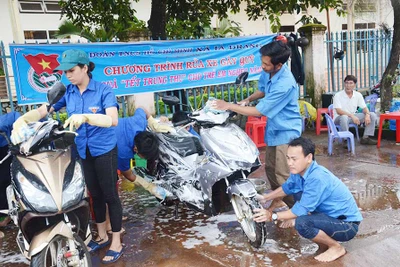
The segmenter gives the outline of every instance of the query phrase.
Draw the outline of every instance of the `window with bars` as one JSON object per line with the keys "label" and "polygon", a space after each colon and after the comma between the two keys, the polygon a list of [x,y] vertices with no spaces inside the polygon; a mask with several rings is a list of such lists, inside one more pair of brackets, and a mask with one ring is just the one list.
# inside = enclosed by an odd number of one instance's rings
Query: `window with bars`
{"label": "window with bars", "polygon": [[58,0],[40,0],[42,1],[36,0],[21,0],[23,1],[18,1],[19,5],[19,9],[21,13],[61,13],[61,9],[58,3]]}

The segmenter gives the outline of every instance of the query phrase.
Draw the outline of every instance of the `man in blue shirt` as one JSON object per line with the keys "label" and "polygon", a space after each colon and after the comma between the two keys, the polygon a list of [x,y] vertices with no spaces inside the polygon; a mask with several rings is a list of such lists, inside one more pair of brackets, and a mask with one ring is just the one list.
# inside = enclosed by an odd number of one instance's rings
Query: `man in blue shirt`
{"label": "man in blue shirt", "polygon": [[[11,184],[10,165],[12,160],[11,156],[0,165],[0,210],[8,209],[8,204],[6,194],[6,188]],[[0,116],[0,131],[6,134],[9,139],[10,137],[13,123],[21,116],[18,112],[11,112]],[[4,137],[0,135],[0,161],[7,155],[9,150],[7,141]],[[5,226],[11,221],[10,217],[5,214],[0,213],[0,226]]]}
{"label": "man in blue shirt", "polygon": [[[357,234],[359,225],[362,220],[361,214],[351,193],[344,183],[325,168],[317,164],[314,157],[315,150],[315,146],[310,139],[300,137],[290,142],[287,153],[287,162],[291,173],[289,178],[282,186],[270,193],[258,197],[262,201],[268,201],[273,200],[269,209],[257,209],[253,219],[257,222],[270,221],[287,221],[291,220],[296,229],[301,236],[311,240],[320,245],[329,247],[325,252],[315,257],[316,260],[323,262],[330,262],[342,256],[346,253],[345,248],[338,243],[351,240]],[[296,202],[292,208],[288,210],[279,212],[273,212],[275,205],[279,199],[288,195],[294,195]]]}
{"label": "man in blue shirt", "polygon": [[[285,45],[282,41],[275,41],[263,46],[260,50],[263,71],[261,74],[258,85],[259,89],[250,96],[242,101],[238,105],[219,100],[215,101],[214,108],[224,110],[230,110],[246,116],[264,116],[268,117],[265,134],[265,143],[267,144],[265,162],[265,169],[272,191],[280,187],[286,180],[290,173],[286,161],[287,143],[301,135],[301,117],[298,104],[298,87],[292,74],[285,64],[289,58],[291,52],[289,47]],[[245,105],[257,99],[261,99],[256,107],[245,107],[240,104]],[[288,197],[283,200],[290,207],[294,204],[293,198]]]}

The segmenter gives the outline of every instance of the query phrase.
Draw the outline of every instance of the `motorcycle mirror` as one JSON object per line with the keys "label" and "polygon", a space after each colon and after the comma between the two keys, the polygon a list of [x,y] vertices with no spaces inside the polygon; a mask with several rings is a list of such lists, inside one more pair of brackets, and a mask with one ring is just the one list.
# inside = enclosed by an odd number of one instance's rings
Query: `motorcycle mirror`
{"label": "motorcycle mirror", "polygon": [[63,96],[65,94],[66,88],[64,84],[60,82],[57,82],[48,90],[47,95],[47,100],[50,106],[51,106],[59,101]]}
{"label": "motorcycle mirror", "polygon": [[243,72],[237,76],[236,79],[235,84],[244,84],[248,77],[249,72],[248,74],[248,72]]}
{"label": "motorcycle mirror", "polygon": [[164,95],[166,96],[162,96],[161,98],[163,102],[164,103],[168,105],[176,105],[180,104],[180,101],[178,97],[170,95]]}

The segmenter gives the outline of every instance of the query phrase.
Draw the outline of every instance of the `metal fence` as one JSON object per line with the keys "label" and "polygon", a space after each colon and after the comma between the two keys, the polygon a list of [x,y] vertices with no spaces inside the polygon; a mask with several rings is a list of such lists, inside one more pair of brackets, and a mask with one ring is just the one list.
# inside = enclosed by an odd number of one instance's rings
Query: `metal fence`
{"label": "metal fence", "polygon": [[365,30],[350,32],[346,31],[326,34],[324,44],[326,49],[327,63],[326,79],[328,92],[335,92],[343,89],[343,81],[346,76],[350,74],[355,75],[358,79],[357,88],[369,88],[373,85],[379,82],[388,63],[392,45],[392,31],[374,30]]}

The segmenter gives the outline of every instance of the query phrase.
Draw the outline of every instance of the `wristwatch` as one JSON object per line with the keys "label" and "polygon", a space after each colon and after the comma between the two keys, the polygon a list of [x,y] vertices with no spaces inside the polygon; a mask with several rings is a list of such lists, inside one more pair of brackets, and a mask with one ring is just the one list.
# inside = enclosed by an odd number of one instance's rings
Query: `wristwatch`
{"label": "wristwatch", "polygon": [[272,221],[276,224],[278,219],[278,216],[276,212],[273,212],[271,217]]}

